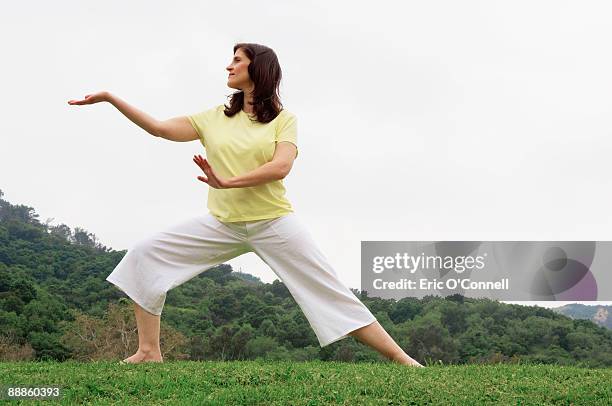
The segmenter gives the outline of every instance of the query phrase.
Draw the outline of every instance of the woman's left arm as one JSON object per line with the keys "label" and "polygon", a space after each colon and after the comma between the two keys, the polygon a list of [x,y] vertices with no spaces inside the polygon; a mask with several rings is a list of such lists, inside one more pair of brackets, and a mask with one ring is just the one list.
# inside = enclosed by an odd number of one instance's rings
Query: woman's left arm
{"label": "woman's left arm", "polygon": [[201,159],[193,158],[209,178],[198,177],[199,180],[209,184],[209,186],[221,189],[247,187],[255,186],[282,179],[286,177],[292,168],[293,162],[296,157],[297,148],[292,142],[278,142],[272,160],[257,168],[244,174],[227,179],[223,179],[218,177],[205,159]]}

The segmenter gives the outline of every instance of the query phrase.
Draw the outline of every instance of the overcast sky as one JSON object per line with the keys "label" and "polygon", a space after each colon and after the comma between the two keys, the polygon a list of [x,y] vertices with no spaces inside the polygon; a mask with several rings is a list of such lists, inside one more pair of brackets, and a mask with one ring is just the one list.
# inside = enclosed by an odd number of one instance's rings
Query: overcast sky
{"label": "overcast sky", "polygon": [[[235,42],[255,42],[270,46],[277,54],[283,70],[281,97],[285,108],[297,115],[300,153],[286,182],[287,196],[342,279],[349,287],[360,288],[360,240],[610,240],[612,227],[610,174],[611,170],[612,55],[609,51],[611,3],[604,1],[493,1],[373,2],[337,1],[187,2],[129,1],[10,2],[0,15],[0,36],[2,42],[0,148],[0,188],[11,203],[30,205],[45,219],[94,232],[102,243],[118,250],[129,249],[135,242],[185,218],[206,212],[207,185],[195,179],[202,172],[192,161],[193,154],[206,154],[200,142],[177,143],[152,137],[107,103],[72,107],[66,102],[105,89],[160,120],[190,114],[227,102],[226,67],[230,62]],[[252,252],[228,263],[269,283],[277,276]]]}

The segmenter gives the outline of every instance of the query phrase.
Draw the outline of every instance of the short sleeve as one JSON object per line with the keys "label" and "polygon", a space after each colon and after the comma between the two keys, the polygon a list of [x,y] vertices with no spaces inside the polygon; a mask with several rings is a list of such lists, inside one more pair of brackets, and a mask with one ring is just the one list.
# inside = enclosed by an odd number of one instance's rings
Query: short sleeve
{"label": "short sleeve", "polygon": [[187,116],[191,124],[198,134],[203,145],[206,149],[206,140],[205,136],[207,127],[218,110],[219,106],[215,106],[215,107]]}
{"label": "short sleeve", "polygon": [[[294,114],[287,112],[284,115],[282,120],[279,124],[276,134],[276,143],[284,141],[290,142],[296,146],[296,149],[298,148],[297,141],[297,118]],[[298,151],[296,150],[296,159],[298,155]]]}

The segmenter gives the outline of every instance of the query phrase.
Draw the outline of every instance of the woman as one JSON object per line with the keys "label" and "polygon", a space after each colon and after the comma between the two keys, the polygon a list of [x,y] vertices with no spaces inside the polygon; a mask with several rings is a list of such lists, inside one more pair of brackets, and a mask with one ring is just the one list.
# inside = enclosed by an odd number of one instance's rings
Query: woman
{"label": "woman", "polygon": [[295,115],[282,108],[278,92],[282,73],[277,57],[272,49],[258,44],[241,43],[234,46],[234,57],[228,69],[228,87],[239,90],[230,96],[230,106],[220,105],[196,114],[158,121],[109,93],[102,92],[86,96],[83,100],[68,102],[73,105],[91,104],[103,101],[110,102],[129,119],[152,135],[179,142],[200,140],[207,152],[207,159],[197,155],[193,159],[205,175],[196,177],[209,186],[208,201],[209,213],[191,218],[136,244],[106,279],[128,295],[134,302],[139,338],[139,347],[136,353],[121,362],[134,363],[149,361],[163,362],[159,341],[160,318],[167,291],[185,282],[212,267],[248,252],[255,252],[282,280],[304,313],[322,347],[351,335],[397,363],[422,367],[419,363],[407,355],[386,332],[363,303],[339,281],[334,271],[296,215],[286,197],[282,180],[288,175],[297,156],[297,121]]}

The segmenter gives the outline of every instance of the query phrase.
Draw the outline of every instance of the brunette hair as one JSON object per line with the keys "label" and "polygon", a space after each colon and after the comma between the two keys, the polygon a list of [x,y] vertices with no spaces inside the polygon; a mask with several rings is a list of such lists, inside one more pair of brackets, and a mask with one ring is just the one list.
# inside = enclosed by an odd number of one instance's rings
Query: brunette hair
{"label": "brunette hair", "polygon": [[[254,82],[253,101],[253,111],[256,116],[257,121],[263,123],[268,123],[278,116],[283,107],[280,101],[279,87],[282,76],[281,68],[276,53],[270,48],[263,45],[252,43],[238,43],[233,47],[234,55],[237,49],[242,49],[250,61],[248,68],[249,77]],[[229,96],[229,106],[225,105],[224,112],[226,116],[231,117],[241,111],[244,105],[244,91],[237,91]]]}

